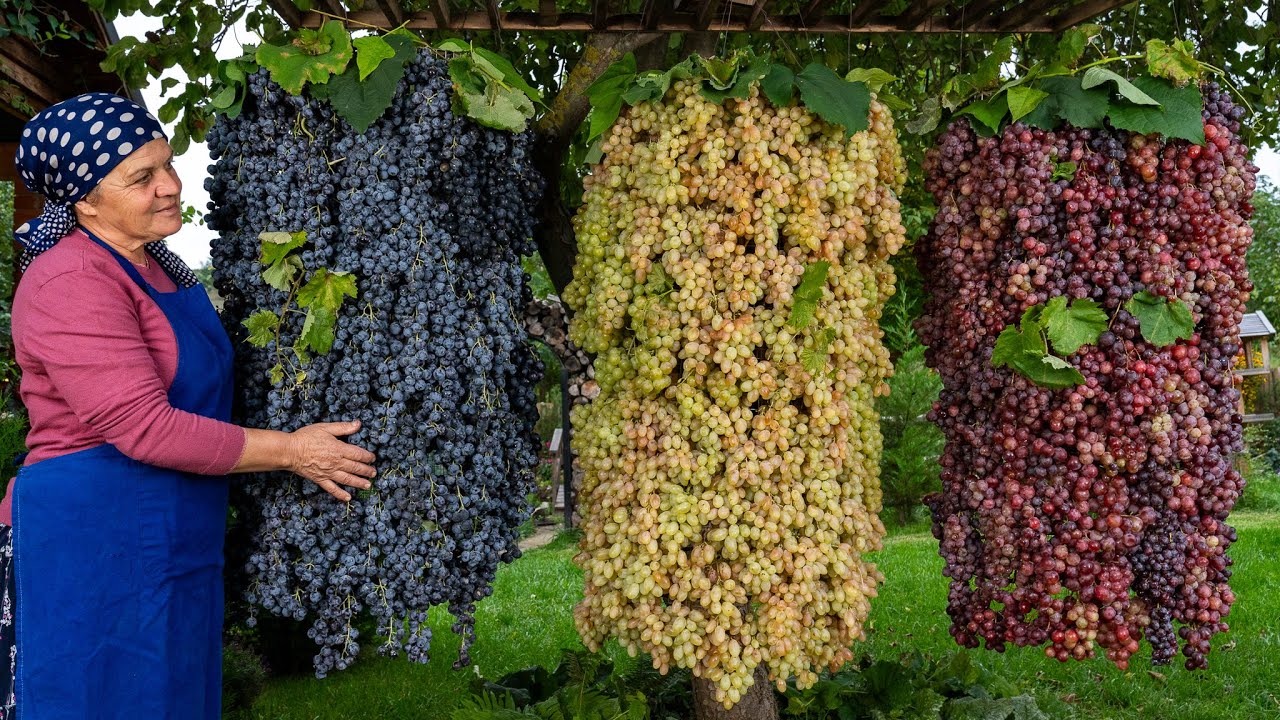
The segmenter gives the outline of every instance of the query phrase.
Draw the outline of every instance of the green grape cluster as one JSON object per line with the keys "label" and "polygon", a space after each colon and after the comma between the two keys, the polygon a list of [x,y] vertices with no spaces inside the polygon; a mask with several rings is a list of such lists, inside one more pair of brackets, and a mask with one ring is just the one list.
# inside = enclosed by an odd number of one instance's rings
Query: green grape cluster
{"label": "green grape cluster", "polygon": [[[719,701],[730,707],[740,699],[761,664],[780,689],[793,676],[801,688],[812,685],[823,668],[837,668],[849,659],[883,575],[863,555],[881,547],[879,464],[882,444],[874,402],[892,368],[877,320],[896,283],[889,259],[905,242],[897,195],[906,176],[890,113],[873,99],[868,129],[851,136],[802,107],[775,107],[753,87],[749,98],[715,103],[703,98],[695,81],[680,81],[658,102],[640,104],[624,112],[602,144],[604,159],[586,180],[583,207],[575,219],[579,257],[564,299],[575,312],[569,333],[574,342],[593,355],[600,396],[574,410],[575,443],[585,475],[580,495],[584,534],[576,560],[585,572],[585,597],[574,613],[586,646],[594,649],[613,636],[632,652],[647,651],[660,671],[681,666],[717,684]],[[807,269],[829,264],[815,303],[799,290]]]}

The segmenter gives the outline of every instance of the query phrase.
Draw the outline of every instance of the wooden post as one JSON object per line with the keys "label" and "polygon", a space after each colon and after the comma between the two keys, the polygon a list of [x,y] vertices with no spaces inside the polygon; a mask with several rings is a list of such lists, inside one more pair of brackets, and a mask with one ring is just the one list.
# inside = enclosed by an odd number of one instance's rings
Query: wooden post
{"label": "wooden post", "polygon": [[753,684],[734,707],[727,709],[720,703],[716,701],[715,694],[716,687],[714,683],[704,678],[693,678],[693,687],[696,716],[698,720],[778,720],[779,711],[772,683],[768,679],[767,672],[763,666],[756,666]]}

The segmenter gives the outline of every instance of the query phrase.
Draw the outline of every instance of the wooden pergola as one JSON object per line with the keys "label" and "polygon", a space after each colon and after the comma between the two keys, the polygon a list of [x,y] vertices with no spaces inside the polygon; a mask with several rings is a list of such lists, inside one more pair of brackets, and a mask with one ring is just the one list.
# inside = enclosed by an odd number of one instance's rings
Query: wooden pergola
{"label": "wooden pergola", "polygon": [[426,10],[409,10],[401,0],[366,0],[362,10],[347,10],[340,0],[315,0],[315,11],[302,12],[289,0],[270,0],[270,4],[292,27],[317,27],[330,17],[341,17],[354,26],[390,28],[403,25],[416,30],[572,31],[606,33],[661,32],[899,33],[1054,33],[1086,21],[1133,0],[910,0],[902,11],[886,14],[901,4],[885,0],[645,0],[638,7],[634,1],[623,7],[615,0],[590,0],[590,12],[562,12],[554,0],[539,0],[538,11],[505,10],[499,0],[481,0],[464,11],[443,0],[425,0]]}

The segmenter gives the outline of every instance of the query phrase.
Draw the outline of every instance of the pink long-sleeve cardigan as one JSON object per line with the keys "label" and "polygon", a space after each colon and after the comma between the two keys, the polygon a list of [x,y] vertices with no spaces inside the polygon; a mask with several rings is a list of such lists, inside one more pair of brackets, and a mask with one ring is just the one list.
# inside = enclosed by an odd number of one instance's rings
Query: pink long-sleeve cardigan
{"label": "pink long-sleeve cardigan", "polygon": [[[109,442],[127,456],[145,463],[205,475],[225,475],[240,461],[246,435],[241,427],[172,408],[166,396],[179,364],[175,335],[160,308],[126,273],[110,253],[78,229],[33,262],[18,285],[13,305],[12,326],[17,359],[23,371],[20,393],[31,419],[26,465]],[[158,263],[152,261],[148,267],[137,266],[141,275],[159,292],[173,292],[176,287]]]}

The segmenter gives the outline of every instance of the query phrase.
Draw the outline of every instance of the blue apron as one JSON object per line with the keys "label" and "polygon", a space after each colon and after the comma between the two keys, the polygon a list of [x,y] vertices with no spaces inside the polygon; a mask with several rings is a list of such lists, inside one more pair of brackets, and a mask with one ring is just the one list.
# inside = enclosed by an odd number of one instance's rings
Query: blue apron
{"label": "blue apron", "polygon": [[[150,719],[215,720],[220,717],[223,608],[223,549],[228,487],[227,478],[202,476],[140,463],[105,444],[23,467],[14,486],[14,548],[17,579],[17,713],[22,720]],[[113,254],[127,273],[155,301],[171,325],[177,341],[178,365],[167,399],[177,409],[222,420],[230,420],[233,349],[202,285],[161,294],[144,281],[133,265],[92,235]]]}

